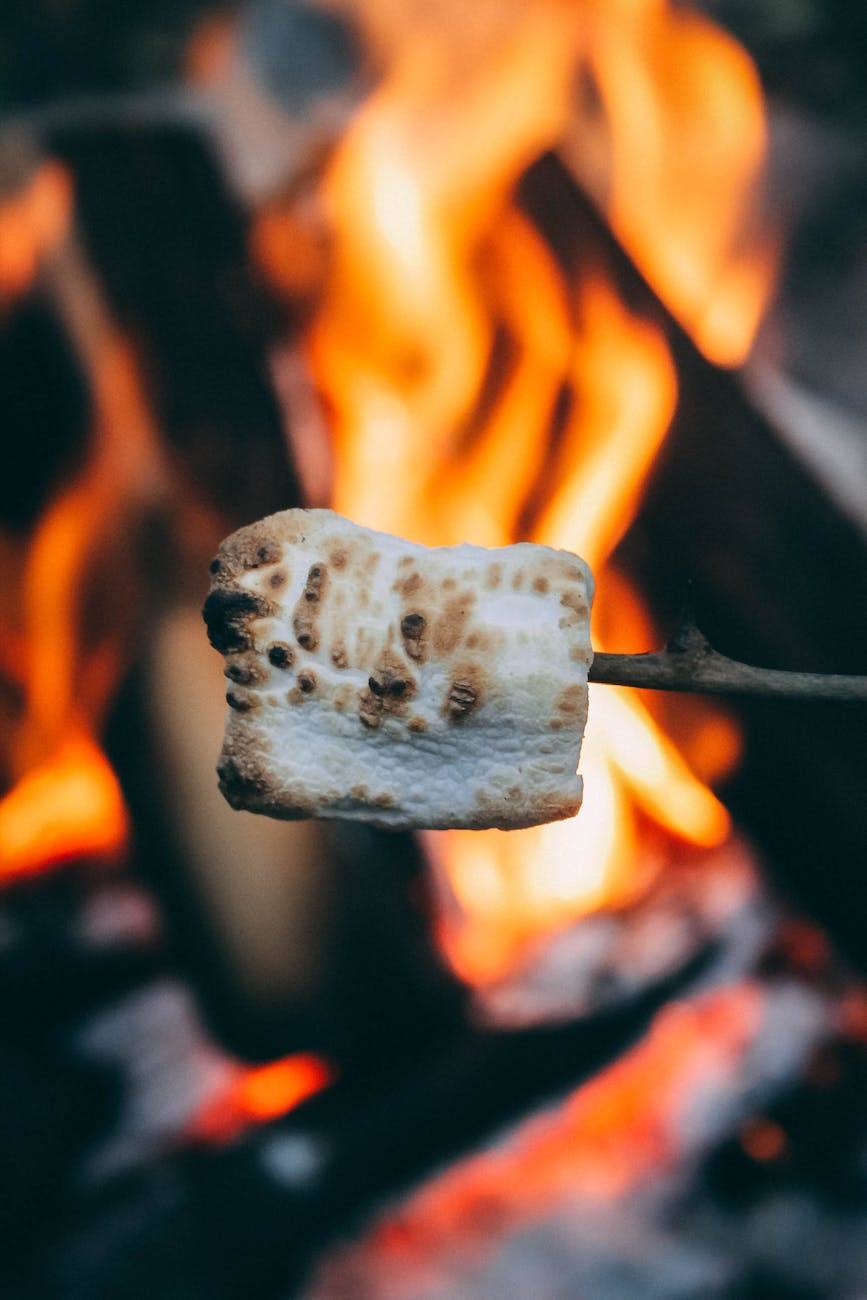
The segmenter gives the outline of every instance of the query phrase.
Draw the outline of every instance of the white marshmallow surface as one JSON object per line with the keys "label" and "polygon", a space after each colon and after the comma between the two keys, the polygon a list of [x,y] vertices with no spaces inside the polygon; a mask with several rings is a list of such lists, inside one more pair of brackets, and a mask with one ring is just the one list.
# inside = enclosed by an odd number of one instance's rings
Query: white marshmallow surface
{"label": "white marshmallow surface", "polygon": [[212,586],[204,611],[212,642],[226,657],[229,711],[219,771],[221,789],[232,806],[284,818],[315,816],[356,819],[391,828],[517,828],[572,816],[581,805],[582,781],[576,772],[587,713],[587,677],[592,655],[588,625],[593,583],[587,564],[569,553],[526,543],[493,550],[467,545],[434,550],[359,526],[329,511],[296,509],[279,513],[233,534],[223,543],[212,567]]}

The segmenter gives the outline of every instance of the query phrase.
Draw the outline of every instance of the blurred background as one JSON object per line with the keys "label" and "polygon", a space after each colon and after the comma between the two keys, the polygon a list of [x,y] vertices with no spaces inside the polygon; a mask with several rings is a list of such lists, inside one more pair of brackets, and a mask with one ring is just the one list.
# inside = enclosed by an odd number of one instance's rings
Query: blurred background
{"label": "blurred background", "polygon": [[807,701],[728,701],[592,687],[580,817],[526,832],[392,834],[331,822],[280,824],[229,810],[215,788],[226,684],[200,618],[212,554],[228,531],[280,508],[317,504],[430,545],[534,540],[582,553],[597,576],[593,645],[626,653],[659,647],[688,611],[720,651],[766,667],[867,674],[867,194],[865,14],[859,4],[558,0],[269,0],[109,5],[93,0],[7,2],[0,17],[0,559],[0,1284],[13,1300],[489,1297],[850,1300],[867,1295],[867,939],[867,708]]}

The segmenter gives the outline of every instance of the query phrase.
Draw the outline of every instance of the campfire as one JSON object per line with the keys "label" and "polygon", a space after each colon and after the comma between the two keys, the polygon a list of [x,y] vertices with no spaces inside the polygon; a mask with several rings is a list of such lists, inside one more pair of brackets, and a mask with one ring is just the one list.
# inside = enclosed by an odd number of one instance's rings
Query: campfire
{"label": "campfire", "polygon": [[[63,99],[11,121],[0,140],[0,280],[5,376],[23,467],[0,497],[7,580],[1,598],[0,960],[10,982],[9,1092],[34,1098],[10,1142],[29,1172],[0,1195],[15,1244],[6,1273],[21,1293],[244,1296],[599,1295],[759,1295],[793,1281],[790,1247],[766,1248],[757,1205],[779,1214],[777,1244],[797,1239],[792,1206],[813,1192],[800,1145],[812,1115],[824,1133],[836,1108],[863,1149],[855,1099],[863,1082],[862,921],[863,701],[738,700],[591,682],[577,796],[572,769],[554,821],[516,809],[517,794],[499,790],[487,818],[463,803],[480,757],[454,760],[452,808],[426,792],[415,819],[390,813],[352,776],[371,823],[271,822],[225,805],[215,776],[227,686],[199,618],[210,575],[219,594],[252,564],[222,539],[276,511],[329,507],[350,521],[339,536],[363,558],[372,529],[395,535],[386,563],[457,564],[421,547],[507,548],[526,542],[583,557],[596,584],[589,636],[597,656],[642,655],[699,627],[724,654],[762,669],[859,676],[867,664],[867,632],[850,614],[864,569],[863,540],[850,514],[776,434],[775,316],[794,232],[775,197],[768,107],[751,54],[697,6],[552,0],[314,5],[264,2],[200,16],[179,42],[174,91]],[[221,637],[212,604],[208,630],[227,659],[233,726],[249,731],[251,669]],[[804,1281],[811,1295],[855,1295],[867,1268],[854,1249]],[[296,670],[299,710],[313,689],[301,633],[265,648],[274,672]],[[355,555],[344,575],[316,573],[355,611],[375,588]],[[387,672],[358,705],[369,731],[389,706]],[[827,1212],[811,1202],[799,1221],[805,1240],[828,1240]],[[539,561],[538,608],[560,598],[553,560]],[[577,674],[549,643],[551,699]],[[459,679],[456,728],[477,703],[478,682]],[[478,640],[499,615],[488,593],[471,624]],[[510,583],[525,551],[502,550]],[[284,790],[265,811],[299,812]],[[691,1241],[673,1225],[688,1203]],[[847,1210],[864,1224],[863,1188]]]}

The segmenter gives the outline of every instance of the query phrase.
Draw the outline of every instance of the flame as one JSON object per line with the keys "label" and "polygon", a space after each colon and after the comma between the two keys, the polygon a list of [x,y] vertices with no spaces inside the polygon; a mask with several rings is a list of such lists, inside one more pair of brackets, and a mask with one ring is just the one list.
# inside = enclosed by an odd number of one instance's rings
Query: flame
{"label": "flame", "polygon": [[0,884],[79,857],[113,858],[126,837],[127,823],[124,802],[114,773],[98,746],[86,735],[68,736],[51,756],[27,773],[0,803]]}
{"label": "flame", "polygon": [[[744,236],[749,202],[765,152],[765,127],[756,74],[746,55],[706,18],[664,1],[478,4],[472,22],[448,0],[426,5],[368,5],[359,0],[352,7],[385,71],[358,114],[329,169],[321,194],[331,222],[332,263],[321,307],[308,336],[310,363],[332,417],[335,445],[334,507],[365,524],[440,546],[466,541],[491,546],[525,538],[582,553],[596,573],[595,648],[649,648],[650,630],[639,600],[608,560],[630,522],[677,403],[677,380],[667,342],[657,326],[631,312],[598,268],[584,265],[571,282],[512,194],[529,162],[554,146],[565,150],[639,267],[710,358],[731,365],[744,357],[769,291],[772,268],[767,246]],[[611,688],[594,688],[584,753],[585,805],[577,820],[520,832],[456,832],[430,838],[457,907],[444,910],[442,942],[464,978],[482,983],[503,973],[535,935],[598,907],[625,902],[658,866],[642,828],[649,820],[677,839],[705,847],[721,843],[729,832],[729,816],[657,724],[641,696]],[[737,732],[706,708],[705,748],[718,772],[737,758]],[[580,74],[597,87],[596,112],[573,102]]]}
{"label": "flame", "polygon": [[755,198],[767,152],[766,123],[759,77],[749,56],[737,42],[696,10],[660,0],[608,0],[586,6],[589,31],[586,71],[600,101],[608,151],[607,163],[593,175],[582,147],[582,131],[593,133],[593,122],[578,120],[570,148],[573,164],[603,206],[613,228],[643,273],[711,361],[734,366],[746,357],[768,295],[775,268],[776,243],[755,228]]}
{"label": "flame", "polygon": [[17,193],[0,203],[0,297],[15,298],[25,291],[35,279],[42,258],[56,249],[68,232],[72,205],[72,186],[67,172],[59,163],[46,161],[40,165]]}
{"label": "flame", "polygon": [[142,390],[132,350],[110,319],[95,281],[79,250],[71,220],[71,180],[61,167],[48,163],[36,174],[43,179],[31,233],[44,258],[38,268],[66,325],[90,385],[95,419],[81,469],[56,489],[28,541],[15,599],[10,602],[22,626],[1,629],[10,667],[24,703],[6,754],[15,781],[0,801],[0,880],[10,880],[79,857],[117,858],[124,845],[129,825],[120,788],[97,739],[129,654],[137,596],[130,545],[133,529],[163,491],[164,472],[155,431]]}

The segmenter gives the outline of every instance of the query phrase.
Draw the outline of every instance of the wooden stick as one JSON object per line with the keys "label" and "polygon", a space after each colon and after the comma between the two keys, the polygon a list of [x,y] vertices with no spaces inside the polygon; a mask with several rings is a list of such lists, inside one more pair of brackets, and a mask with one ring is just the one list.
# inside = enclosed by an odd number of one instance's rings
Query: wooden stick
{"label": "wooden stick", "polygon": [[687,622],[668,643],[664,650],[642,654],[596,653],[589,674],[589,682],[682,692],[848,702],[867,702],[867,676],[849,676],[774,670],[741,663],[717,652],[693,623]]}

